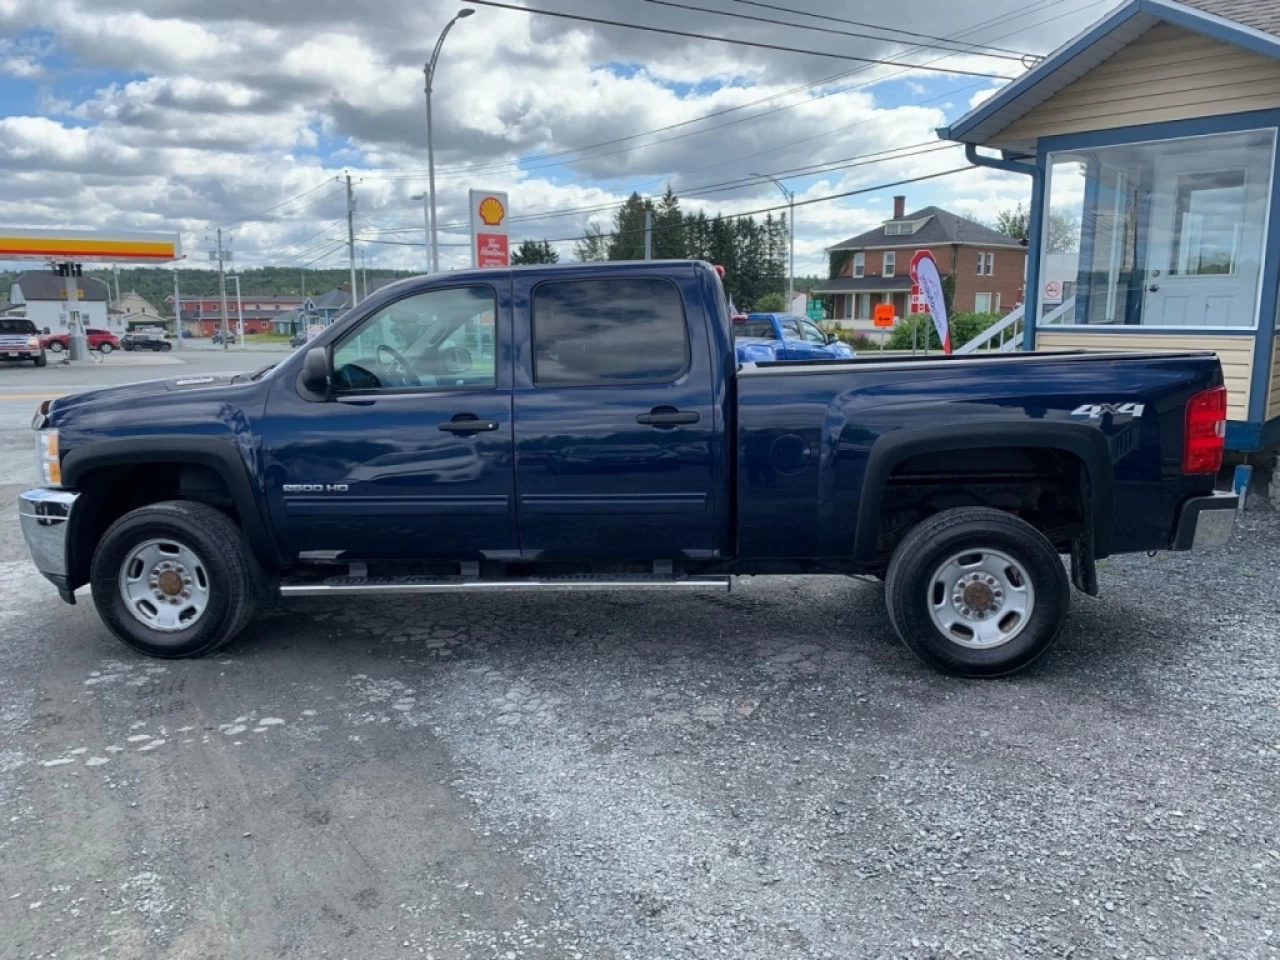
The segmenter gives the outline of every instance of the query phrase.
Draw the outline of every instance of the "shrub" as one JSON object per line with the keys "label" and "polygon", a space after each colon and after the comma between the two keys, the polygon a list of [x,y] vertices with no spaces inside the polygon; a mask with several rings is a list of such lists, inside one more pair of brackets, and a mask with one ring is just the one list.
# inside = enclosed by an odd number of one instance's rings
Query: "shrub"
{"label": "shrub", "polygon": [[752,312],[779,313],[787,311],[788,306],[785,294],[778,292],[770,292],[762,295],[755,302],[752,308]]}
{"label": "shrub", "polygon": [[[914,330],[917,348],[923,349],[927,334],[929,350],[941,350],[941,342],[931,318],[928,314],[915,314],[905,319],[895,326],[888,340],[887,349],[900,350],[911,350]],[[950,332],[953,349],[967,343],[1004,317],[1001,313],[960,313],[950,318]]]}

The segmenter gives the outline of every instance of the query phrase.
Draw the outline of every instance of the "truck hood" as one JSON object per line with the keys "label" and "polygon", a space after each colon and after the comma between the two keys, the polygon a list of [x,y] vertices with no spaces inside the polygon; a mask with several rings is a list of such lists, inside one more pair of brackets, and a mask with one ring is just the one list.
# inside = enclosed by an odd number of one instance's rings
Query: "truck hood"
{"label": "truck hood", "polygon": [[215,389],[242,385],[248,382],[248,374],[222,373],[180,376],[164,379],[141,381],[87,391],[66,396],[54,401],[50,406],[50,411],[53,415],[87,405],[110,403],[140,397],[164,397],[173,393],[204,389]]}

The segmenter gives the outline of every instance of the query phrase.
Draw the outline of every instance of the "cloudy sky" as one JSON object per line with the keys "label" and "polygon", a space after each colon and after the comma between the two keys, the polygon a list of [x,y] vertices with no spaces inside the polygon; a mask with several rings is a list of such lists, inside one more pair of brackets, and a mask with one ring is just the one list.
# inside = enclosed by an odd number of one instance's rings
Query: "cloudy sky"
{"label": "cloudy sky", "polygon": [[[1026,69],[1018,54],[1046,54],[1105,13],[1117,0],[989,0],[980,4],[935,0],[773,0],[773,7],[741,0],[683,0],[684,9],[650,0],[510,0],[515,4],[830,53],[827,57],[734,46],[482,7],[453,29],[439,64],[434,101],[443,267],[466,265],[466,189],[508,190],[512,201],[515,237],[556,240],[565,257],[593,219],[607,227],[612,205],[634,189],[649,195],[672,185],[688,208],[733,213],[783,202],[769,182],[740,182],[751,174],[799,172],[786,181],[804,200],[962,167],[961,150],[943,148],[933,133],[1004,83]],[[242,265],[344,265],[345,191],[334,179],[350,170],[356,183],[358,245],[373,266],[415,268],[425,263],[422,230],[426,166],[422,65],[443,26],[463,4],[437,0],[0,0],[0,225],[181,232],[193,265],[207,267],[207,234],[222,224]],[[909,209],[933,203],[985,218],[1028,197],[1026,178],[977,170],[801,208],[798,217],[798,273],[826,271],[823,249],[886,218],[895,192],[906,193]],[[949,39],[947,43],[840,22],[851,19]],[[932,66],[930,70],[874,65],[837,57],[871,57]],[[806,24],[817,30],[744,20],[742,15]],[[804,167],[856,164],[805,175]]]}

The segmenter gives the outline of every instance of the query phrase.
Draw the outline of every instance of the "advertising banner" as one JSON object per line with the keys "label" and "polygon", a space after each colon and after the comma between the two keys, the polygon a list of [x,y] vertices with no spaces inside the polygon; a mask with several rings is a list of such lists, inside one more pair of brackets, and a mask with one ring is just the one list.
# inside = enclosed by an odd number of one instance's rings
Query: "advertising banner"
{"label": "advertising banner", "polygon": [[932,318],[943,346],[944,353],[949,355],[952,351],[949,330],[949,326],[941,277],[932,254],[927,250],[920,250],[913,256],[910,266],[910,272],[914,287],[918,287],[920,299]]}
{"label": "advertising banner", "polygon": [[508,224],[509,206],[507,193],[474,190],[470,190],[470,208],[472,265],[479,268],[506,267],[510,265],[510,253]]}

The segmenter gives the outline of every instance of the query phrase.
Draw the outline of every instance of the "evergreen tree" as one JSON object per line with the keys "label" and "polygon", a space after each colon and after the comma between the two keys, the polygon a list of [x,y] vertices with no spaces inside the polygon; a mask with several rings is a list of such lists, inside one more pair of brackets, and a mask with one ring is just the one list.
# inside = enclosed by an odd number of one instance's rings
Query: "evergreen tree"
{"label": "evergreen tree", "polygon": [[609,252],[610,240],[599,225],[593,221],[587,226],[585,238],[575,242],[574,249],[574,259],[580,262],[602,262],[609,259]]}
{"label": "evergreen tree", "polygon": [[540,241],[524,240],[512,255],[511,260],[512,265],[531,264],[554,264],[559,262],[559,255],[547,240]]}
{"label": "evergreen tree", "polygon": [[633,260],[644,260],[646,213],[654,210],[652,201],[644,199],[634,191],[616,213],[614,234],[609,243],[608,259],[612,261]]}
{"label": "evergreen tree", "polygon": [[685,218],[680,209],[679,201],[669,184],[665,193],[660,200],[654,215],[653,255],[654,259],[683,259],[689,256],[687,240],[684,227]]}

